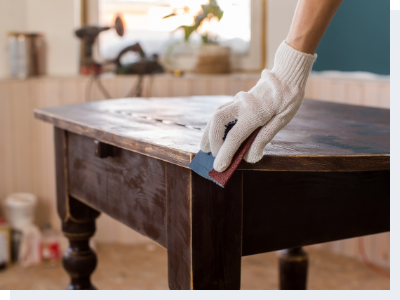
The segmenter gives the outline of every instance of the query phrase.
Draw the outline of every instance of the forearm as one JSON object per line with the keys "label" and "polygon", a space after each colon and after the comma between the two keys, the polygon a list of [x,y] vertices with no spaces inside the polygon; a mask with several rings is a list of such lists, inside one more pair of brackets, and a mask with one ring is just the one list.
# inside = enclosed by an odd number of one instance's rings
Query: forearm
{"label": "forearm", "polygon": [[343,0],[299,0],[296,9],[289,34],[286,39],[286,43],[295,49],[304,53],[314,54],[322,38],[332,19]]}

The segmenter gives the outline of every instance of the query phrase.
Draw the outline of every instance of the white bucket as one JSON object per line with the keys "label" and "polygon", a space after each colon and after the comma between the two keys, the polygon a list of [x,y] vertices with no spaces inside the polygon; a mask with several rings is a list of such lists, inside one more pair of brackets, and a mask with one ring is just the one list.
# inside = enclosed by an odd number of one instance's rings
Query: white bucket
{"label": "white bucket", "polygon": [[20,228],[27,224],[33,224],[34,218],[34,212],[37,201],[37,197],[35,195],[28,193],[14,193],[16,194],[11,194],[6,198],[5,202],[5,206],[8,220],[11,226],[16,229]]}

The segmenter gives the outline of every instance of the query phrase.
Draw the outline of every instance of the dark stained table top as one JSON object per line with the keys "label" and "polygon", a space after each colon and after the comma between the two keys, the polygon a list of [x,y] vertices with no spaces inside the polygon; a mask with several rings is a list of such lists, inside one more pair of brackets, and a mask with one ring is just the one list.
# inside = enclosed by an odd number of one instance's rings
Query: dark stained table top
{"label": "dark stained table top", "polygon": [[[55,126],[75,133],[80,134],[126,149],[182,166],[187,167],[193,157],[198,151],[203,131],[215,108],[233,98],[229,96],[196,96],[183,98],[134,98],[94,102],[53,107],[35,110],[36,118],[49,122]],[[254,165],[242,161],[238,169],[268,171],[310,171],[327,172],[390,170],[390,110],[309,100],[305,100],[295,118],[264,148],[264,158]]]}

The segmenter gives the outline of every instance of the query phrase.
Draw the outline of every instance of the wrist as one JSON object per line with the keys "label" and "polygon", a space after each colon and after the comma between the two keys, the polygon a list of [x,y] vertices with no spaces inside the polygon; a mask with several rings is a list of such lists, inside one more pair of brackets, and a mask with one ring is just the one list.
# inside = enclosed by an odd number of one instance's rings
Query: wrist
{"label": "wrist", "polygon": [[283,83],[300,88],[304,88],[306,83],[313,64],[317,56],[316,54],[313,55],[299,51],[295,49],[283,41],[279,47],[275,55],[274,66],[271,72],[275,74]]}
{"label": "wrist", "polygon": [[289,33],[289,36],[285,39],[286,43],[294,49],[303,53],[314,55],[316,50],[318,46],[318,43],[314,41],[309,40],[306,36],[300,36],[292,37]]}

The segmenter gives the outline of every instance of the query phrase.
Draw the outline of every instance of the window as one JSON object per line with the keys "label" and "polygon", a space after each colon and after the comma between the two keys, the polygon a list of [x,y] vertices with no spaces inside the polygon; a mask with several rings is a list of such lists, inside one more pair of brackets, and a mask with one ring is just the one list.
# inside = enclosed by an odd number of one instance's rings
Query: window
{"label": "window", "polygon": [[[195,55],[196,49],[201,43],[201,36],[196,31],[191,35],[189,43],[184,43],[184,29],[177,29],[182,25],[193,25],[193,17],[201,10],[201,5],[210,2],[206,0],[99,0],[98,4],[99,18],[99,24],[103,26],[111,26],[117,14],[122,15],[126,28],[124,37],[120,37],[112,30],[104,32],[99,36],[100,55],[106,59],[114,59],[122,49],[139,41],[146,55],[159,54],[166,65],[172,57],[179,62],[181,58],[181,69],[191,69],[195,62]],[[215,21],[205,22],[200,26],[199,31],[208,31],[220,44],[230,46],[232,53],[232,61],[233,69],[240,70],[262,70],[265,54],[263,50],[265,42],[265,31],[263,27],[265,14],[264,0],[217,0],[224,14],[220,22]],[[135,59],[134,55],[123,57],[127,61]],[[162,18],[174,12],[178,15],[168,18]]]}

